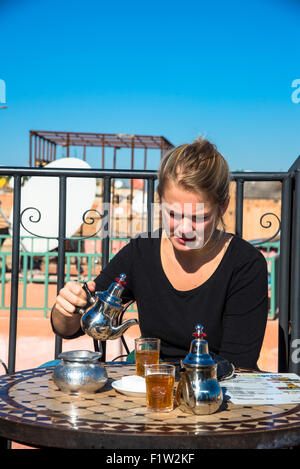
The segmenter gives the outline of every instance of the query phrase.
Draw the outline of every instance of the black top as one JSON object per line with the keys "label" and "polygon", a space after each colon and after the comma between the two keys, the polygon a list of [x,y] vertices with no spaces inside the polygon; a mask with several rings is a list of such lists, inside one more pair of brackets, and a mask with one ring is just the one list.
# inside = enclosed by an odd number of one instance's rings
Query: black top
{"label": "black top", "polygon": [[127,286],[123,293],[125,299],[134,299],[137,304],[141,334],[145,337],[161,337],[161,359],[178,360],[184,358],[188,351],[196,323],[202,324],[206,333],[210,351],[220,355],[232,362],[236,366],[255,369],[264,336],[268,310],[267,265],[264,257],[256,248],[238,236],[234,236],[216,270],[205,283],[189,291],[179,291],[174,288],[166,276],[162,267],[160,253],[161,231],[157,231],[154,237],[146,238],[142,236],[133,239],[123,248],[116,255],[96,279],[96,291],[105,290],[121,272],[127,274]]}

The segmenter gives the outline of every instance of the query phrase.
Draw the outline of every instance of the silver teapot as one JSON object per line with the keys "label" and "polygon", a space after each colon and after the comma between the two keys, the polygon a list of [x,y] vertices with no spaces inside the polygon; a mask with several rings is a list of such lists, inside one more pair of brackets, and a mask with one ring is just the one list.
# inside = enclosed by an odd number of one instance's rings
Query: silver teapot
{"label": "silver teapot", "polygon": [[216,371],[217,365],[213,360],[208,350],[208,342],[205,340],[206,334],[203,333],[203,326],[198,323],[195,327],[197,331],[193,333],[194,338],[191,343],[189,352],[186,358],[181,361],[180,380],[176,391],[175,400],[180,409],[185,412],[200,415],[210,414],[216,412],[220,407],[223,401],[223,395],[222,390],[217,379]]}
{"label": "silver teapot", "polygon": [[86,283],[82,286],[87,295],[87,305],[83,308],[77,308],[76,312],[81,314],[80,324],[83,331],[94,339],[102,341],[116,339],[123,335],[124,333],[130,326],[138,324],[137,319],[131,319],[121,324],[119,320],[122,312],[123,314],[132,301],[128,302],[124,307],[121,303],[121,295],[126,284],[126,274],[120,274],[119,278],[116,278],[116,281],[112,283],[106,291],[91,293]]}

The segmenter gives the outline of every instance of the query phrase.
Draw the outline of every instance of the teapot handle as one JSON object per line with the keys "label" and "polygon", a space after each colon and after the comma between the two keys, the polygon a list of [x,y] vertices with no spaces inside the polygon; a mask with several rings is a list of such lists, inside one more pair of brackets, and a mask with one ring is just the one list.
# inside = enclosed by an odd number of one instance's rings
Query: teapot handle
{"label": "teapot handle", "polygon": [[124,314],[129,306],[133,303],[134,303],[135,300],[131,300],[127,302],[124,306],[119,317],[118,324],[118,325],[122,324],[122,322]]}
{"label": "teapot handle", "polygon": [[127,302],[124,306],[120,317],[123,317],[123,315],[129,306],[133,303],[134,303],[135,300],[131,300]]}
{"label": "teapot handle", "polygon": [[83,307],[77,307],[74,312],[75,313],[83,315],[88,307],[96,302],[96,297],[89,289],[86,282],[84,282],[83,287],[82,287],[85,292],[87,296],[87,302],[85,306]]}
{"label": "teapot handle", "polygon": [[[126,303],[119,317],[118,325],[121,325],[122,323],[123,318],[124,314],[129,306],[133,303],[134,303],[135,300],[130,300],[130,301]],[[121,339],[122,343],[126,351],[127,355],[129,355],[130,351],[125,340],[124,336],[122,334]]]}

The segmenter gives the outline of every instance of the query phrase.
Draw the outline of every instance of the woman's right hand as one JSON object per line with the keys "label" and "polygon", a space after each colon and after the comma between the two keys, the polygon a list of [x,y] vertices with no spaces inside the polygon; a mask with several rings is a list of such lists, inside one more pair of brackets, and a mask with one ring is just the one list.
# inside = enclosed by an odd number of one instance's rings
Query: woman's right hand
{"label": "woman's right hand", "polygon": [[[68,281],[65,285],[60,291],[56,299],[55,308],[58,312],[67,318],[74,317],[74,314],[77,308],[86,306],[87,300],[87,296],[83,288],[81,283],[74,281]],[[89,289],[92,293],[95,292],[96,283],[92,281],[88,281],[87,285]]]}
{"label": "woman's right hand", "polygon": [[[53,308],[51,312],[51,319],[53,331],[65,338],[71,337],[79,331],[81,315],[75,312],[78,307],[84,307],[87,302],[87,296],[80,282],[71,281],[66,283],[64,287],[60,290]],[[91,293],[95,292],[96,285],[94,281],[90,281],[86,283]]]}

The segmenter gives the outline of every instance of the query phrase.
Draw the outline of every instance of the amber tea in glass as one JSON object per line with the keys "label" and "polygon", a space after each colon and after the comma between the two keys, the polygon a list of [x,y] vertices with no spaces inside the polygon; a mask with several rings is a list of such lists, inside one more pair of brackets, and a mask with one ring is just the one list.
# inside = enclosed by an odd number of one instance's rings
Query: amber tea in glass
{"label": "amber tea in glass", "polygon": [[144,371],[144,364],[159,364],[160,344],[160,339],[156,338],[140,338],[135,340],[135,349],[136,371],[136,375],[144,377],[145,376]]}
{"label": "amber tea in glass", "polygon": [[146,393],[147,408],[151,411],[160,412],[168,412],[173,410],[174,389],[175,375],[175,365],[170,365],[159,364],[157,365],[145,365]]}

